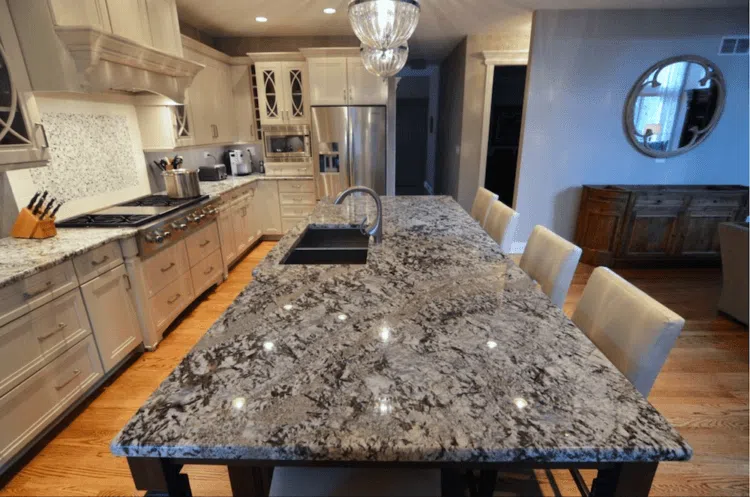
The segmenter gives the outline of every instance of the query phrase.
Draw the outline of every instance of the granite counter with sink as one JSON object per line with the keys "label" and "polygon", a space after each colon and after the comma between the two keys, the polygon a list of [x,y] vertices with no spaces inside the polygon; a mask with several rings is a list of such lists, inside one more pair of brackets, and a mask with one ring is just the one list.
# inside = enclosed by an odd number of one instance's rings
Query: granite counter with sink
{"label": "granite counter with sink", "polygon": [[112,453],[130,458],[135,476],[142,464],[174,458],[231,466],[238,460],[339,463],[368,462],[448,464],[562,463],[625,464],[690,459],[693,449],[523,272],[455,201],[448,197],[383,197],[383,244],[370,243],[365,265],[279,265],[307,226],[359,226],[364,215],[374,213],[370,199],[350,198],[341,206],[319,205],[308,221],[293,228],[254,270],[254,279],[126,425],[111,444]]}

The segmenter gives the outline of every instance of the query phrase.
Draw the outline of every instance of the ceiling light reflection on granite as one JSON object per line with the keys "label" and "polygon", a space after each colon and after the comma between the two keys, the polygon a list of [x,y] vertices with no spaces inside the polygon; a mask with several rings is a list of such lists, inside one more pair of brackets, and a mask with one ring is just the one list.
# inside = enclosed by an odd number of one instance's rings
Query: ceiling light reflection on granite
{"label": "ceiling light reflection on granite", "polygon": [[342,313],[337,315],[337,320],[341,322],[347,321],[348,317],[346,314]]}
{"label": "ceiling light reflection on granite", "polygon": [[489,349],[493,349],[497,347],[498,343],[492,340],[491,340],[486,343],[486,344]]}
{"label": "ceiling light reflection on granite", "polygon": [[263,346],[264,350],[268,351],[272,351],[275,347],[274,343],[271,341],[267,341],[263,343]]}
{"label": "ceiling light reflection on granite", "polygon": [[322,11],[326,14],[331,15],[336,13],[336,9],[334,8],[326,8]]}
{"label": "ceiling light reflection on granite", "polygon": [[376,412],[380,415],[387,415],[391,413],[393,409],[393,405],[389,398],[385,397],[379,399],[376,406]]}
{"label": "ceiling light reflection on granite", "polygon": [[264,23],[268,21],[267,17],[259,16],[255,18],[256,22]]}
{"label": "ceiling light reflection on granite", "polygon": [[243,409],[246,404],[246,399],[243,397],[237,397],[232,400],[232,406],[236,409],[240,410]]}
{"label": "ceiling light reflection on granite", "polygon": [[285,304],[283,307],[283,309],[289,311],[293,309],[293,305],[291,304]]}
{"label": "ceiling light reflection on granite", "polygon": [[391,336],[391,328],[386,325],[385,325],[380,328],[379,335],[379,337],[382,342],[387,342],[390,340]]}
{"label": "ceiling light reflection on granite", "polygon": [[518,409],[523,409],[528,406],[528,402],[524,399],[519,397],[513,399],[513,402]]}

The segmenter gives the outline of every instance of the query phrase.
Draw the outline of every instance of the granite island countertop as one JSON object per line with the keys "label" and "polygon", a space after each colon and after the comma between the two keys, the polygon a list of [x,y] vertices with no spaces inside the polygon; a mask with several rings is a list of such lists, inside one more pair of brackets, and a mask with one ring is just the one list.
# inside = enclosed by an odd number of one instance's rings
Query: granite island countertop
{"label": "granite island countertop", "polygon": [[[687,460],[693,450],[659,413],[506,255],[469,215],[450,197],[384,197],[384,237],[382,245],[371,245],[365,266],[287,266],[278,264],[306,226],[303,222],[288,233],[254,271],[254,279],[112,441],[111,451],[122,456],[309,461],[548,462],[609,462]],[[343,206],[319,205],[308,220],[311,225],[356,225],[371,208],[371,200],[349,198]]]}

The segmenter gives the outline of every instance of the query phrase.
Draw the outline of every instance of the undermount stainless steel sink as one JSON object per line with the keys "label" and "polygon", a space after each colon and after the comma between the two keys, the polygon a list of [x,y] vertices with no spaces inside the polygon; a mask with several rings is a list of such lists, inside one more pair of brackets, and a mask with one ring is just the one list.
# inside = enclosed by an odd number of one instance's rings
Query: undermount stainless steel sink
{"label": "undermount stainless steel sink", "polygon": [[367,260],[369,238],[369,234],[363,234],[361,228],[315,228],[309,227],[300,237],[296,244],[281,262],[281,264],[308,264],[312,265],[319,264],[365,264]]}

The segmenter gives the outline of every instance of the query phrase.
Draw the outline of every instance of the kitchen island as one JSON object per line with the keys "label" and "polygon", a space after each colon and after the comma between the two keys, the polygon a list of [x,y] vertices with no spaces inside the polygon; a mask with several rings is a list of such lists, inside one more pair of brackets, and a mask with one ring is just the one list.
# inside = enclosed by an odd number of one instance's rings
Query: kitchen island
{"label": "kitchen island", "polygon": [[384,243],[370,245],[366,265],[279,265],[307,226],[358,226],[366,214],[373,215],[371,201],[352,197],[342,206],[319,205],[308,221],[291,230],[256,269],[253,281],[133,417],[111,444],[113,454],[127,456],[137,488],[180,494],[190,491],[187,477],[179,473],[182,463],[227,464],[235,491],[267,493],[269,468],[284,465],[417,465],[445,469],[532,467],[598,468],[597,495],[647,495],[658,461],[689,460],[693,450],[659,413],[506,255],[470,216],[450,197],[383,197]]}

